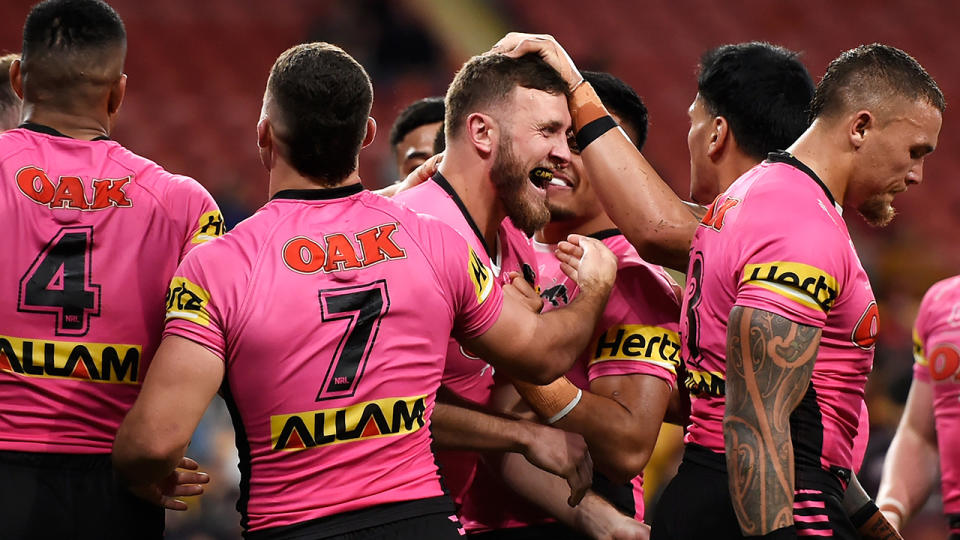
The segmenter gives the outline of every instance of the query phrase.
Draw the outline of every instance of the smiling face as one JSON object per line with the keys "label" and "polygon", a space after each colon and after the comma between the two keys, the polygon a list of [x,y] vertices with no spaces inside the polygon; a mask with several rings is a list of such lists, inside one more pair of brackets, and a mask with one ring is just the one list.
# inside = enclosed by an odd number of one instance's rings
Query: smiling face
{"label": "smiling face", "polygon": [[530,180],[530,172],[539,167],[551,170],[554,174],[567,168],[570,163],[571,155],[567,143],[566,133],[570,129],[571,121],[565,96],[517,86],[511,93],[498,115],[502,129],[490,175],[497,192],[498,198],[515,225],[529,234],[545,225],[549,219],[544,190],[534,185]]}
{"label": "smiling face", "polygon": [[868,129],[857,154],[853,174],[847,189],[845,205],[856,208],[869,224],[876,226],[885,226],[893,219],[895,212],[892,204],[895,194],[905,191],[907,187],[922,182],[924,157],[936,147],[943,117],[936,107],[925,101],[911,101],[902,100],[889,106],[889,110],[874,117],[875,127]]}

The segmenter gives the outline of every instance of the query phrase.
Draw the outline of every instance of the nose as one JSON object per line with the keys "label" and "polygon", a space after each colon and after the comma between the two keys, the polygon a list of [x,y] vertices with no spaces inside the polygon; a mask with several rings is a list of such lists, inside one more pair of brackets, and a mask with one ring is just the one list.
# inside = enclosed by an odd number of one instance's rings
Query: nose
{"label": "nose", "polygon": [[563,135],[554,138],[549,157],[558,167],[563,168],[569,164],[571,159],[571,154],[568,142],[565,135]]}
{"label": "nose", "polygon": [[907,185],[914,185],[922,183],[923,169],[923,162],[921,161],[909,170],[905,179]]}

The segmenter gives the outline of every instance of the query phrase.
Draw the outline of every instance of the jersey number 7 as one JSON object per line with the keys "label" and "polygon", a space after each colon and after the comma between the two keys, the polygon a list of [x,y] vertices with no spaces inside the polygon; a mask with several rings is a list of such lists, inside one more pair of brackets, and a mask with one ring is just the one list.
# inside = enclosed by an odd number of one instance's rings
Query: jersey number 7
{"label": "jersey number 7", "polygon": [[367,284],[341,288],[319,290],[322,322],[347,321],[347,326],[337,345],[333,360],[324,377],[323,384],[317,396],[317,401],[352,396],[355,392],[364,371],[367,360],[374,345],[382,318],[389,310],[389,297],[385,280],[380,280]]}

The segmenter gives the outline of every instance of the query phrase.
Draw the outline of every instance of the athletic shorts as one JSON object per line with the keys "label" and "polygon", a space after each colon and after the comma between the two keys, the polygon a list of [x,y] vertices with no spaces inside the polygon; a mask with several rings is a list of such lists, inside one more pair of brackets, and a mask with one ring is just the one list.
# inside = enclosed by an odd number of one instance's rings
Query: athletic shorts
{"label": "athletic shorts", "polygon": [[469,535],[470,540],[588,540],[588,537],[558,522],[554,522],[523,527],[511,528],[488,531]]}
{"label": "athletic shorts", "polygon": [[109,455],[101,454],[85,455],[0,451],[0,537],[12,540],[97,540],[162,539],[164,529],[164,510],[131,494],[116,480]]}
{"label": "athletic shorts", "polygon": [[[725,457],[696,444],[687,444],[683,459],[677,474],[664,491],[658,503],[651,524],[651,540],[683,540],[695,538],[743,538],[730,498],[726,468]],[[859,537],[842,505],[843,486],[839,478],[824,470],[810,471],[797,471],[794,504],[794,518],[797,535],[844,540],[855,540]]]}
{"label": "athletic shorts", "polygon": [[452,501],[446,496],[380,505],[286,526],[245,532],[243,536],[249,540],[363,540],[367,539],[400,540],[462,540],[465,534],[455,514]]}
{"label": "athletic shorts", "polygon": [[949,527],[950,535],[948,540],[960,540],[960,514],[948,514],[947,516]]}

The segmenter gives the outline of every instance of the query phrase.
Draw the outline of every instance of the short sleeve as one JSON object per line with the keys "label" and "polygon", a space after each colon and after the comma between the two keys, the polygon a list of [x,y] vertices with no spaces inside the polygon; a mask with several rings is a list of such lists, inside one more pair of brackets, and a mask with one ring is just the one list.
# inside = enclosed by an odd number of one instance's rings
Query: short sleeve
{"label": "short sleeve", "polygon": [[501,287],[492,271],[468,243],[453,229],[437,222],[442,247],[440,251],[442,264],[438,269],[446,293],[451,298],[455,317],[455,331],[457,335],[468,339],[483,335],[499,318],[503,303],[503,295]]}
{"label": "short sleeve", "polygon": [[664,273],[658,272],[653,268],[640,265],[621,268],[601,322],[602,330],[593,341],[587,351],[587,376],[590,381],[603,376],[631,375],[635,374],[650,375],[664,380],[671,388],[676,384],[681,345],[678,332],[680,309],[679,302],[674,292],[672,279]]}
{"label": "short sleeve", "polygon": [[204,265],[204,261],[211,250],[201,250],[188,255],[180,265],[170,283],[166,297],[166,311],[164,336],[175,335],[195,342],[205,347],[222,359],[226,359],[226,327],[223,288],[212,280]]}
{"label": "short sleeve", "polygon": [[180,261],[184,260],[186,254],[199,245],[222,235],[226,232],[226,226],[221,212],[213,198],[206,189],[193,179],[185,176],[174,176],[173,185],[168,193],[167,207],[177,214],[177,218],[182,221],[183,239],[180,254]]}

